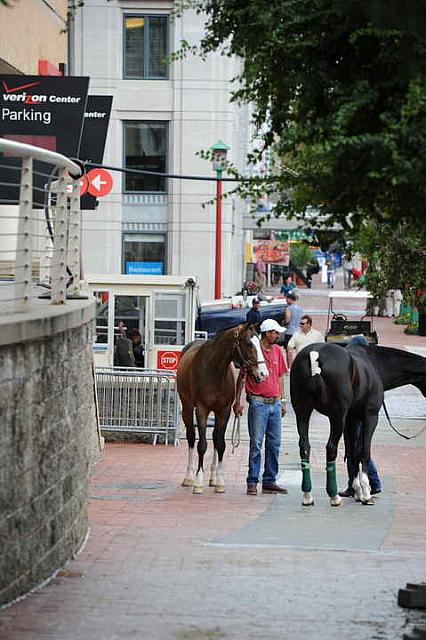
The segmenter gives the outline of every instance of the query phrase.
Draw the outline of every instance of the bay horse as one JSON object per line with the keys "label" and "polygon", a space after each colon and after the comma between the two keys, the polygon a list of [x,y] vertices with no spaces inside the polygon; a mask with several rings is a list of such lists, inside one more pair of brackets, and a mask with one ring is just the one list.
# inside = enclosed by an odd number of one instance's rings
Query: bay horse
{"label": "bay horse", "polygon": [[[204,476],[203,461],[207,446],[206,434],[207,418],[212,411],[215,419],[213,434],[214,451],[209,486],[214,486],[216,492],[223,493],[225,484],[224,480],[223,461],[226,429],[235,397],[236,385],[234,373],[231,367],[232,362],[243,369],[258,382],[267,377],[268,371],[263,358],[259,340],[253,323],[246,323],[219,332],[209,341],[194,341],[184,347],[177,370],[177,388],[182,406],[182,418],[186,428],[186,436],[188,444],[188,461],[187,472],[181,486],[193,486],[193,492],[199,494],[203,492]],[[194,463],[196,435],[194,421],[194,409],[198,431],[198,467],[196,473]]]}
{"label": "bay horse", "polygon": [[[384,391],[410,384],[416,386],[426,398],[426,358],[409,352],[393,348],[359,344],[344,347],[328,343],[318,343],[307,346],[299,352],[291,367],[290,382],[291,401],[296,415],[302,473],[302,505],[310,507],[314,502],[311,492],[309,426],[310,417],[314,409],[329,418],[330,433],[326,448],[326,490],[332,506],[341,505],[341,499],[338,494],[336,475],[336,460],[339,441],[344,433],[346,455],[352,455],[358,467],[363,464],[353,484],[356,499],[364,504],[372,504],[367,472],[367,464],[370,458],[371,440],[377,424],[379,411],[383,403]],[[362,451],[356,445],[358,424],[362,424]]]}

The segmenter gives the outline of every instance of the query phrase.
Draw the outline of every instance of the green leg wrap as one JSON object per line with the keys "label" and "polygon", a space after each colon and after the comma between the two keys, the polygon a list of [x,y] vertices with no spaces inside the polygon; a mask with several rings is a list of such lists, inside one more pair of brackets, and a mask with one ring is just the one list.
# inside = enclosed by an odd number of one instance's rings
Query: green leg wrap
{"label": "green leg wrap", "polygon": [[302,478],[302,487],[301,487],[303,492],[311,492],[312,488],[311,476],[310,471],[310,464],[309,460],[301,460]]}
{"label": "green leg wrap", "polygon": [[329,497],[333,497],[337,495],[338,491],[337,489],[336,468],[336,462],[329,462],[326,466],[326,490]]}

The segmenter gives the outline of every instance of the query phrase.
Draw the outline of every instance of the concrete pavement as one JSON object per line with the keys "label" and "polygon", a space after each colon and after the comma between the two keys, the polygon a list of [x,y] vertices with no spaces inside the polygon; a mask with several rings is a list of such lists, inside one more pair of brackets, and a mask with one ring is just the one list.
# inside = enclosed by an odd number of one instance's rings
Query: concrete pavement
{"label": "concrete pavement", "polygon": [[[385,488],[373,507],[365,507],[347,499],[341,508],[330,508],[325,493],[325,445],[328,435],[328,422],[321,416],[315,416],[311,425],[312,460],[315,507],[301,508],[299,460],[294,415],[290,409],[283,423],[283,442],[280,473],[290,492],[288,496],[245,496],[245,483],[248,437],[243,421],[241,445],[233,453],[229,442],[226,454],[226,493],[220,496],[207,486],[202,496],[193,495],[190,489],[180,487],[186,467],[186,443],[173,447],[127,444],[107,444],[102,460],[93,468],[90,537],[82,553],[45,587],[20,602],[0,612],[0,640],[79,640],[158,639],[162,640],[277,639],[338,640],[355,637],[359,640],[401,638],[406,625],[426,619],[422,611],[404,610],[397,606],[397,591],[407,583],[426,580],[426,500],[426,434],[409,442],[398,437],[381,417],[375,438],[374,455]],[[381,345],[424,350],[426,339],[403,334],[403,328],[384,317],[376,320]],[[301,292],[301,304],[307,312],[315,312],[314,325],[325,330],[326,291],[319,288]],[[407,402],[425,414],[425,400],[409,387],[407,394],[392,404],[398,428],[418,430],[422,423],[398,416]],[[340,487],[346,482],[342,451],[338,461]]]}

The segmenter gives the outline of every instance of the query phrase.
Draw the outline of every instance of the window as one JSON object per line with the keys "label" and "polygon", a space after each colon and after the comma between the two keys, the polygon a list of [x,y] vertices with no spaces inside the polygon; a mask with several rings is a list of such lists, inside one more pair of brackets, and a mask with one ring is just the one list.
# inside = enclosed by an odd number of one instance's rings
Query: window
{"label": "window", "polygon": [[185,326],[186,298],[186,294],[158,293],[155,298],[154,341],[154,345],[185,345]]}
{"label": "window", "polygon": [[[124,127],[124,140],[125,162],[126,167],[155,172],[165,173],[167,165],[167,146],[168,124],[164,122],[125,122]],[[164,177],[158,176],[148,176],[126,173],[125,182],[125,191],[152,192],[166,192],[166,181]]]}
{"label": "window", "polygon": [[165,273],[165,259],[166,255],[165,238],[164,234],[152,234],[126,233],[124,236],[124,267],[123,271],[127,274],[161,275]]}
{"label": "window", "polygon": [[168,65],[165,61],[168,51],[168,16],[126,15],[124,19],[124,78],[161,79],[168,79]]}

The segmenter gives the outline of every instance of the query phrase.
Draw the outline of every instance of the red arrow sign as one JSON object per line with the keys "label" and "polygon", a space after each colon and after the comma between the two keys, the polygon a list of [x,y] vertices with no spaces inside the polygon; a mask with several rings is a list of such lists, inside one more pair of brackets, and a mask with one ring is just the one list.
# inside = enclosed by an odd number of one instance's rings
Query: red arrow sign
{"label": "red arrow sign", "polygon": [[113,185],[113,181],[112,177],[109,172],[104,169],[97,168],[91,170],[87,173],[88,187],[88,193],[96,197],[101,197],[107,195],[111,190]]}

